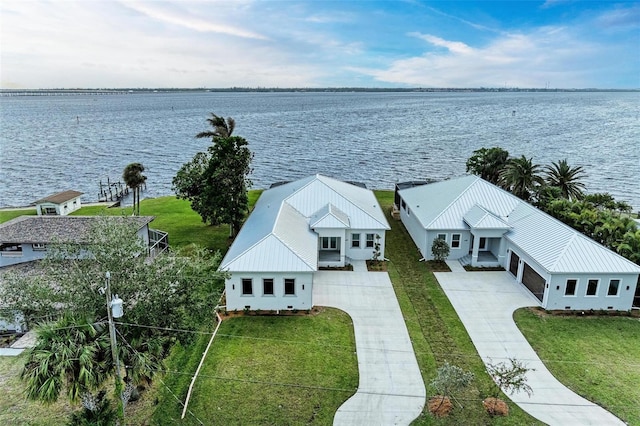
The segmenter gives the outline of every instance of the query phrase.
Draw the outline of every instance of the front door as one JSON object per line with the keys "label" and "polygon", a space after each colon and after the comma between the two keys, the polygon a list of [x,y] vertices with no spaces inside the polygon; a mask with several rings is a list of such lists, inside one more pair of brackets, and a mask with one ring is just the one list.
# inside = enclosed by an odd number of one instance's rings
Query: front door
{"label": "front door", "polygon": [[483,237],[482,236],[479,240],[479,250],[486,250],[486,248],[487,238]]}

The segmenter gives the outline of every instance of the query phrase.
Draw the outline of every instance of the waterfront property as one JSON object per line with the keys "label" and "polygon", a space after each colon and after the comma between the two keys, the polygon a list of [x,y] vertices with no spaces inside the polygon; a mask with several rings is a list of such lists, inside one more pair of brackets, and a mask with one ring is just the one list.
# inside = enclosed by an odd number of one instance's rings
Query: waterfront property
{"label": "waterfront property", "polygon": [[168,247],[168,238],[166,233],[149,228],[149,223],[155,219],[150,216],[130,217],[64,216],[21,216],[7,222],[0,224],[0,267],[38,260],[46,257],[48,245],[56,243],[66,243],[82,245],[88,242],[90,234],[94,231],[97,221],[102,220],[135,224],[137,234],[149,247],[149,255],[155,255]]}
{"label": "waterfront property", "polygon": [[259,310],[309,309],[313,306],[312,291],[314,273],[321,267],[342,267],[349,264],[351,260],[367,260],[372,258],[374,250],[378,251],[380,258],[384,257],[385,233],[389,225],[372,191],[357,185],[344,182],[321,175],[313,175],[306,178],[276,186],[262,193],[252,212],[221,263],[220,269],[231,272],[226,282],[226,306],[228,310],[242,309]]}
{"label": "waterfront property", "polygon": [[50,195],[35,202],[36,210],[38,215],[55,215],[64,216],[82,208],[81,199],[82,193],[74,190],[65,191]]}
{"label": "waterfront property", "polygon": [[432,259],[431,247],[435,238],[444,239],[450,246],[449,259],[458,259],[461,263],[476,266],[502,266],[539,299],[542,307],[553,310],[629,310],[632,306],[640,271],[640,266],[636,265],[506,191],[476,176],[465,176],[459,178],[415,187],[398,191],[400,217],[424,259]]}

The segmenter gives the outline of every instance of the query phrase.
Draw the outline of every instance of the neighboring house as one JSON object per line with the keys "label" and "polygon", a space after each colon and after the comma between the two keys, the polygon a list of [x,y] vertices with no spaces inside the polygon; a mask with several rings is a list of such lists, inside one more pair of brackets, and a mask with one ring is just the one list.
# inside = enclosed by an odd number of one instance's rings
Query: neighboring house
{"label": "neighboring house", "polygon": [[399,191],[401,219],[424,259],[432,259],[431,247],[435,238],[444,239],[450,246],[449,259],[460,259],[461,263],[476,266],[502,266],[539,299],[543,308],[554,310],[631,310],[640,271],[640,267],[502,189],[476,176],[466,176],[458,178]]}
{"label": "neighboring house", "polygon": [[53,215],[64,216],[81,208],[81,197],[82,193],[73,190],[66,191],[51,195],[35,202],[37,213],[39,215]]}
{"label": "neighboring house", "polygon": [[228,310],[268,310],[309,309],[313,306],[312,297],[313,276],[319,267],[340,267],[349,264],[351,260],[367,260],[373,257],[374,248],[378,243],[380,252],[384,258],[385,232],[390,228],[373,192],[362,187],[320,175],[314,175],[297,181],[281,184],[263,192],[246,222],[221,263],[220,269],[230,272],[231,276],[226,281],[226,306]]}
{"label": "neighboring house", "polygon": [[[103,219],[96,216],[21,216],[7,222],[0,224],[0,267],[12,265],[42,259],[46,256],[48,245],[54,243],[71,243],[81,245],[87,243],[89,235],[93,231],[96,221]],[[122,222],[135,223],[138,235],[149,246],[150,254],[153,255],[168,248],[167,234],[161,231],[150,229],[148,224],[155,219],[149,216],[139,217],[106,217],[106,219],[116,222]]]}

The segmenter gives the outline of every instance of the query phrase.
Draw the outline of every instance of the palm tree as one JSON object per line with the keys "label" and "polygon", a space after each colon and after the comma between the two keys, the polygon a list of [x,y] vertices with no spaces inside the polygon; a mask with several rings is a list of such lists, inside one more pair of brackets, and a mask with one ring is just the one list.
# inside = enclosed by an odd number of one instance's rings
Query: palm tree
{"label": "palm tree", "polygon": [[520,158],[516,158],[510,159],[505,167],[500,173],[500,177],[499,182],[501,186],[520,198],[526,201],[530,200],[532,194],[536,191],[538,187],[544,184],[544,180],[541,175],[541,169],[540,165],[532,163],[532,158],[527,159],[523,154]]}
{"label": "palm tree", "polygon": [[146,181],[147,177],[141,174],[146,168],[140,163],[131,163],[125,167],[122,177],[128,187],[132,189],[133,197],[133,215],[140,215],[140,188]]}
{"label": "palm tree", "polygon": [[570,200],[577,200],[582,199],[585,186],[580,180],[586,176],[586,174],[581,166],[573,167],[569,166],[566,159],[557,162],[553,162],[552,165],[545,167],[545,175],[547,184],[551,186],[559,188],[563,197]]}
{"label": "palm tree", "polygon": [[108,333],[95,327],[93,323],[86,319],[76,320],[70,316],[66,316],[55,322],[42,325],[36,329],[37,337],[36,345],[27,352],[27,359],[21,377],[26,383],[26,394],[28,399],[51,403],[56,401],[65,388],[71,401],[77,401],[80,397],[83,401],[91,399],[91,393],[99,389],[109,377],[113,367]]}
{"label": "palm tree", "polygon": [[208,118],[207,121],[214,129],[213,131],[205,131],[201,132],[196,135],[197,138],[201,138],[210,137],[214,139],[219,138],[227,138],[231,136],[235,127],[235,120],[229,116],[226,120],[222,117],[220,117],[213,113],[211,113],[211,118]]}

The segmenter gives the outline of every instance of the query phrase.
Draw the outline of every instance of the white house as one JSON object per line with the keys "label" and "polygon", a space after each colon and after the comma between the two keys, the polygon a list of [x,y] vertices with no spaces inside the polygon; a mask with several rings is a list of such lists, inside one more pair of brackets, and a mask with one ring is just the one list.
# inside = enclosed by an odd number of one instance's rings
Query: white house
{"label": "white house", "polygon": [[309,309],[313,306],[312,297],[313,275],[322,266],[344,266],[352,260],[367,260],[373,257],[374,248],[378,245],[380,256],[384,257],[385,231],[391,229],[372,191],[362,187],[320,175],[314,175],[303,179],[277,186],[263,192],[255,207],[222,261],[220,269],[230,271],[230,278],[226,280],[226,306],[228,310],[264,310]]}
{"label": "white house", "polygon": [[[20,216],[0,225],[0,267],[3,267],[28,262],[45,258],[48,245],[54,243],[71,243],[80,245],[85,244],[97,221],[105,219],[95,216],[90,217],[82,216]],[[150,247],[150,254],[154,254],[165,249],[168,245],[166,233],[149,228],[149,223],[155,219],[151,216],[142,216],[138,217],[105,217],[106,220],[117,222],[135,223],[138,236]]]}
{"label": "white house", "polygon": [[449,259],[460,259],[461,263],[476,266],[502,266],[539,299],[543,308],[554,310],[631,310],[640,272],[640,267],[502,189],[476,176],[465,176],[456,179],[400,190],[400,217],[424,259],[432,259],[431,247],[435,238],[445,239],[450,247]]}
{"label": "white house", "polygon": [[39,215],[58,215],[63,216],[68,214],[81,208],[81,197],[82,193],[74,190],[69,190],[51,195],[35,202],[37,213]]}

